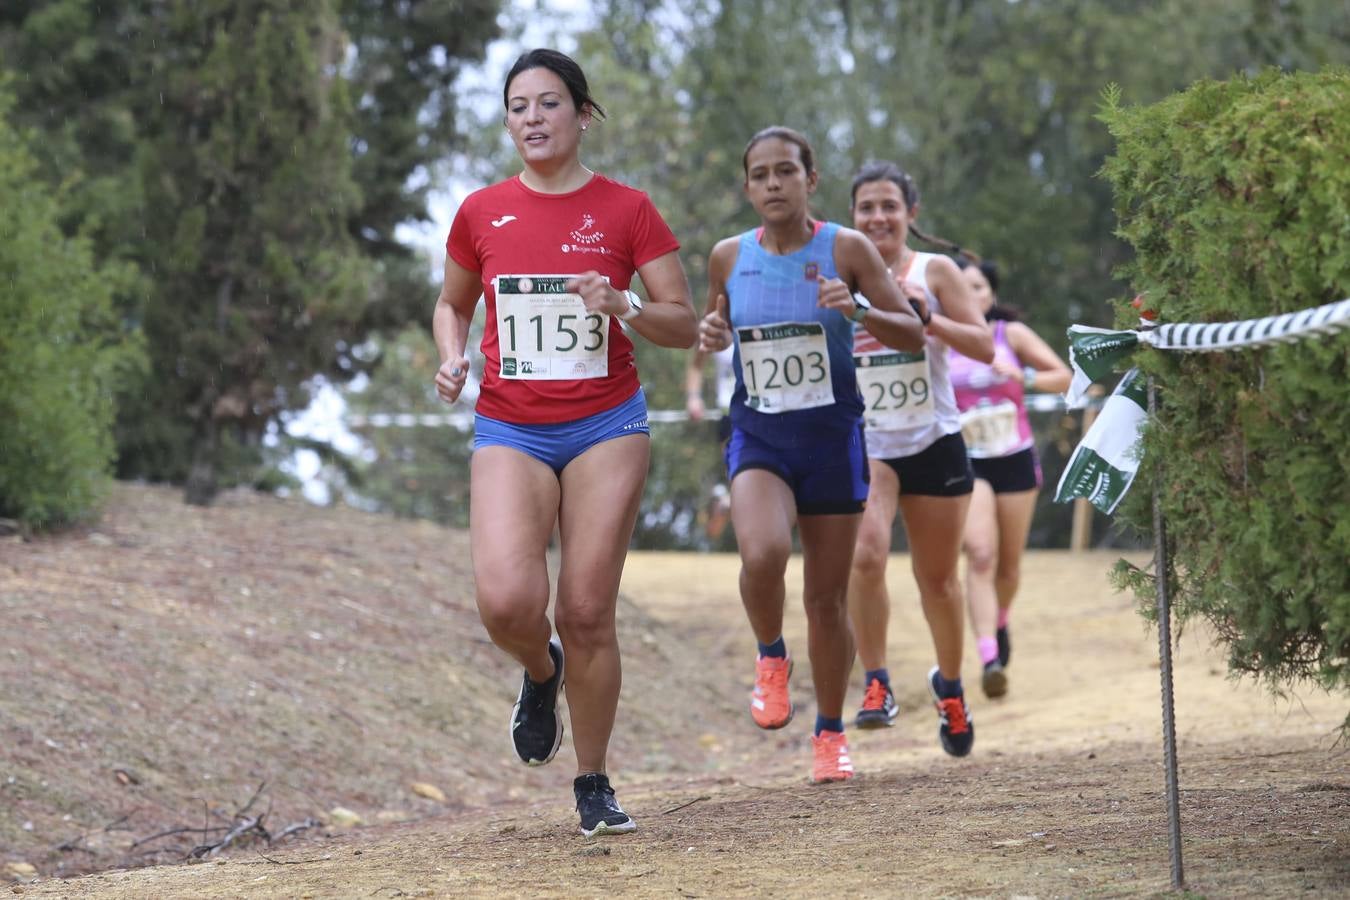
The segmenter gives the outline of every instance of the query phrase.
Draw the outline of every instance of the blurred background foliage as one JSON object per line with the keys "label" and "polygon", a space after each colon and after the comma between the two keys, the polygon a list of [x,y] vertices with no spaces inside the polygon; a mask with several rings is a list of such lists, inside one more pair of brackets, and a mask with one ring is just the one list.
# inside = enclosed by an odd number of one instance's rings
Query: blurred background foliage
{"label": "blurred background foliage", "polygon": [[[113,465],[98,471],[184,484],[188,500],[206,503],[222,485],[297,486],[286,462],[300,445],[323,461],[317,476],[337,499],[398,513],[466,523],[468,434],[455,426],[356,427],[361,452],[289,436],[285,428],[322,384],[338,387],[353,414],[446,414],[429,389],[436,358],[428,333],[440,259],[403,226],[432,219],[428,203],[515,173],[519,165],[501,127],[500,79],[516,53],[533,45],[554,45],[577,56],[610,117],[588,133],[584,163],[650,193],[679,238],[697,307],[704,304],[706,255],[716,240],[755,224],[741,193],[740,155],[749,136],[769,124],[790,124],[813,139],[821,174],[816,213],[847,223],[849,177],[866,159],[894,159],[915,176],[922,194],[921,226],[1001,263],[1004,294],[1058,350],[1068,323],[1111,325],[1111,302],[1131,290],[1115,273],[1132,251],[1116,237],[1110,185],[1097,176],[1113,140],[1098,118],[1106,85],[1117,84],[1126,104],[1152,103],[1198,80],[1275,67],[1311,71],[1350,56],[1350,4],[1342,0],[1237,0],[872,2],[607,0],[579,10],[523,0],[159,0],[109,4],[86,0],[15,0],[0,6],[0,61],[13,102],[0,113],[35,159],[32,189],[48,192],[61,234],[87,241],[93,265],[126,267],[105,283],[112,310],[88,340],[142,346],[148,363],[117,378]],[[703,527],[721,466],[713,422],[654,425],[654,461],[636,543],[652,547],[727,547]],[[684,354],[641,344],[638,360],[652,409],[682,410]],[[1056,412],[1034,418],[1049,482],[1077,439],[1078,417]],[[1034,546],[1066,546],[1070,511],[1044,502],[1031,537]],[[3,497],[0,514],[26,519],[24,510]],[[1116,539],[1101,519],[1094,533]]]}

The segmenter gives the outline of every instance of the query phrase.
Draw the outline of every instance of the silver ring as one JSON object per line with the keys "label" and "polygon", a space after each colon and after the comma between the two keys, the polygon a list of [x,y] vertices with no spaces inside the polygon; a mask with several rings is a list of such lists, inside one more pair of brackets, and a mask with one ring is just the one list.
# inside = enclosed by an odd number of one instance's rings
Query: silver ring
{"label": "silver ring", "polygon": [[452,377],[459,377],[461,374],[461,370],[458,366],[454,368],[452,368],[450,373]]}

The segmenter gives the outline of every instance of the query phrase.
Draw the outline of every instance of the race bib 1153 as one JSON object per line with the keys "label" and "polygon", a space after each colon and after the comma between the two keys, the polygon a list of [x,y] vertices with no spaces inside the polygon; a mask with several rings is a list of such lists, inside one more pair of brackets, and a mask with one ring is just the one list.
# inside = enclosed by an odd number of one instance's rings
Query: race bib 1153
{"label": "race bib 1153", "polygon": [[609,315],[587,311],[579,294],[567,292],[566,285],[574,275],[499,275],[494,280],[501,377],[506,379],[557,380],[601,378],[608,374]]}

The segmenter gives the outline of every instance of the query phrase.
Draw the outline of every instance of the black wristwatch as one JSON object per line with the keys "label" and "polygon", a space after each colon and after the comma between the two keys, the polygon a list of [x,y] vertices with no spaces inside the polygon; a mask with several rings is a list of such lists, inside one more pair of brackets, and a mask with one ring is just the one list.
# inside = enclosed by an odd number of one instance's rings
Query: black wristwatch
{"label": "black wristwatch", "polygon": [[855,308],[848,316],[854,323],[862,324],[872,306],[865,296],[860,293],[854,292],[853,297]]}
{"label": "black wristwatch", "polygon": [[919,317],[922,325],[926,327],[931,323],[933,313],[931,307],[928,307],[928,314],[926,319],[921,315],[921,306],[918,300],[910,298],[909,303]]}

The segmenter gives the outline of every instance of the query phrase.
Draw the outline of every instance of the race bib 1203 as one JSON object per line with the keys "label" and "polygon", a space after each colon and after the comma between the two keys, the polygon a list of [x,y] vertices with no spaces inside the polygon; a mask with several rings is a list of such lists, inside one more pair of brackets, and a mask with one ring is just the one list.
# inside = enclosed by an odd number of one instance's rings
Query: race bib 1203
{"label": "race bib 1203", "polygon": [[747,393],[746,406],[761,413],[776,414],[834,404],[834,395],[828,357],[828,349],[823,326],[816,322],[783,323],[737,328],[742,374]]}

